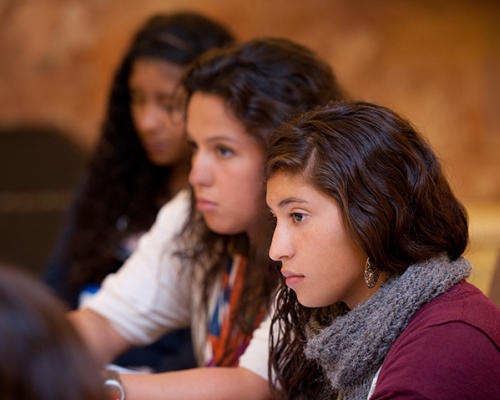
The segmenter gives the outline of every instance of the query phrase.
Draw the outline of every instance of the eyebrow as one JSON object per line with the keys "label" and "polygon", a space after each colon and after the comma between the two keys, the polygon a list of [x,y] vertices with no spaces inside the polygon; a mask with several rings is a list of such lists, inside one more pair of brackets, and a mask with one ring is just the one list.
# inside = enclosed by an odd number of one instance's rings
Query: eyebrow
{"label": "eyebrow", "polygon": [[278,207],[281,208],[291,203],[299,203],[301,204],[306,203],[310,203],[307,201],[299,198],[293,197],[288,197],[279,202]]}
{"label": "eyebrow", "polygon": [[[209,137],[207,140],[207,142],[216,142],[221,141],[233,143],[239,143],[238,141],[230,137],[224,136],[215,136],[213,137]],[[186,132],[186,133],[188,140],[194,141],[192,137],[189,132]]]}
{"label": "eyebrow", "polygon": [[209,142],[218,141],[225,141],[229,142],[236,143],[239,142],[233,138],[225,136],[215,136],[213,137],[209,137],[207,141]]}
{"label": "eyebrow", "polygon": [[[175,91],[174,92],[161,91],[154,94],[155,98],[161,101],[166,101],[164,100],[172,101],[176,101],[181,99],[181,96],[177,96]],[[143,93],[143,90],[137,87],[131,86],[129,86],[129,90],[130,94],[134,94]]]}
{"label": "eyebrow", "polygon": [[176,92],[175,91],[173,92],[160,92],[156,93],[157,98],[161,100],[170,100],[172,101],[180,99],[180,96],[176,96]]}

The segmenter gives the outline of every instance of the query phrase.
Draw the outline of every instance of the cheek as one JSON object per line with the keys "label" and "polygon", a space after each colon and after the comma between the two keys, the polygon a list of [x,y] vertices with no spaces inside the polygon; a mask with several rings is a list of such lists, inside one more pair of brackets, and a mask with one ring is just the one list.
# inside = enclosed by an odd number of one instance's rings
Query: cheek
{"label": "cheek", "polygon": [[251,177],[247,177],[246,180],[239,179],[235,182],[235,186],[228,189],[228,198],[231,199],[231,207],[233,215],[244,225],[244,229],[248,229],[248,224],[252,223],[261,214],[265,204],[264,186],[260,180],[248,179]]}
{"label": "cheek", "polygon": [[[305,233],[299,242],[303,252],[310,261],[310,265],[318,265],[312,271],[316,270],[316,275],[325,279],[335,281],[340,279],[344,276],[350,275],[348,271],[353,267],[358,265],[358,256],[355,248],[350,241],[346,240],[341,229],[334,229],[334,223],[331,225],[323,223],[321,227]],[[325,221],[329,221],[328,217]]]}
{"label": "cheek", "polygon": [[265,185],[263,181],[262,174],[260,171],[254,172],[253,175],[248,177],[247,188],[247,194],[248,198],[251,198],[253,202],[258,204],[265,203]]}
{"label": "cheek", "polygon": [[233,188],[229,188],[235,198],[238,198],[238,202],[240,205],[242,211],[247,210],[254,210],[260,207],[264,204],[265,200],[264,186],[261,180],[254,179],[250,179],[248,177],[245,179],[236,179],[235,184]]}
{"label": "cheek", "polygon": [[264,193],[263,168],[263,163],[254,161],[250,162],[247,162],[239,164],[235,163],[227,168],[228,177],[233,183],[235,193],[241,197],[252,197],[250,198],[260,197]]}
{"label": "cheek", "polygon": [[166,135],[170,137],[173,142],[180,146],[189,146],[187,139],[187,137],[185,133],[184,126],[173,126],[175,127],[171,127],[166,130]]}

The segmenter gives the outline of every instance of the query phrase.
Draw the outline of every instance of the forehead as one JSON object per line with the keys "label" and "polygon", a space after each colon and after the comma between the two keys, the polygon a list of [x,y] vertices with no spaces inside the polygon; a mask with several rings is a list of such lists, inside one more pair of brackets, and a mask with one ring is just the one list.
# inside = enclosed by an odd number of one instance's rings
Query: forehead
{"label": "forehead", "polygon": [[298,207],[316,213],[323,213],[334,208],[340,212],[339,205],[333,196],[320,190],[313,185],[303,173],[292,174],[280,171],[272,175],[267,182],[266,200],[268,205],[274,213],[279,214],[281,209],[282,212],[288,212],[291,207]]}
{"label": "forehead", "polygon": [[186,125],[188,135],[194,140],[210,140],[221,139],[244,144],[254,143],[253,142],[257,143],[254,137],[248,133],[243,125],[225,103],[223,99],[216,95],[199,92],[195,92],[191,97],[188,104],[187,111]]}
{"label": "forehead", "polygon": [[150,84],[153,88],[156,85],[169,85],[173,88],[178,85],[186,69],[164,60],[156,58],[139,58],[132,62],[131,71],[129,77],[129,83],[131,86],[146,85]]}
{"label": "forehead", "polygon": [[[304,177],[303,174],[294,174],[282,171],[276,171],[267,181],[267,195],[268,203],[275,203],[274,205],[283,204],[284,201],[288,203],[292,200],[295,201],[302,201],[299,199],[303,197],[305,198],[310,191],[315,190]],[[300,198],[296,196],[300,194]]]}

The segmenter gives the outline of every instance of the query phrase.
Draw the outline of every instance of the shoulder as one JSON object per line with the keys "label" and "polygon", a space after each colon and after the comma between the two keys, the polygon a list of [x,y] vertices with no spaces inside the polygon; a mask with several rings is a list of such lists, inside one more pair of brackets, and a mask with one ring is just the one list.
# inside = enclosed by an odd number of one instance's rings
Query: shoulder
{"label": "shoulder", "polygon": [[485,399],[493,398],[500,394],[500,324],[500,310],[495,306],[475,287],[464,282],[455,286],[420,309],[394,344],[383,363],[373,398],[382,398],[389,393],[400,393],[402,398],[433,398],[452,399],[456,398]]}
{"label": "shoulder", "polygon": [[191,203],[190,196],[190,190],[181,190],[178,194],[165,204],[161,208],[158,215],[158,218],[166,218],[166,216],[183,215],[188,212]]}
{"label": "shoulder", "polygon": [[477,288],[469,283],[465,282],[461,282],[450,289],[445,293],[423,306],[415,315],[410,322],[407,329],[423,329],[427,327],[435,326],[453,322],[458,322],[469,325],[483,331],[495,341],[500,348],[500,309]]}
{"label": "shoulder", "polygon": [[432,339],[432,344],[443,342],[448,349],[456,344],[448,343],[451,334],[455,336],[461,335],[469,341],[470,345],[474,345],[473,339],[480,343],[484,340],[492,344],[496,351],[500,351],[500,309],[478,289],[469,283],[461,282],[422,307],[410,321],[408,325],[395,344],[418,340],[422,342]]}
{"label": "shoulder", "polygon": [[184,224],[189,214],[190,206],[191,202],[190,197],[190,192],[187,190],[182,190],[173,198],[164,205],[163,205],[158,214],[156,220],[155,225],[159,225],[160,229],[178,230],[178,228]]}

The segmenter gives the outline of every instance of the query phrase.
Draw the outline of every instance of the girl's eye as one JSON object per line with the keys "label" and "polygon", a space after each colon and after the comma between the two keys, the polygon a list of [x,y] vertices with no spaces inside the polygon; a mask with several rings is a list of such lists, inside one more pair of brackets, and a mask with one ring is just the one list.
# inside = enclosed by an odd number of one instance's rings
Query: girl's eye
{"label": "girl's eye", "polygon": [[197,150],[198,148],[197,144],[192,140],[188,138],[187,140],[188,144],[191,148],[193,152]]}
{"label": "girl's eye", "polygon": [[136,103],[134,104],[144,103],[145,101],[145,95],[143,91],[137,88],[134,88],[130,87],[129,89],[130,103]]}
{"label": "girl's eye", "polygon": [[132,93],[130,99],[130,104],[133,105],[141,105],[145,102],[143,97],[137,94]]}
{"label": "girl's eye", "polygon": [[217,149],[218,153],[224,158],[231,156],[233,153],[234,152],[230,149],[226,147],[222,146],[218,146]]}
{"label": "girl's eye", "polygon": [[159,105],[165,112],[170,113],[174,107],[170,101],[163,101],[165,102],[160,102]]}
{"label": "girl's eye", "polygon": [[174,102],[170,100],[168,101],[164,101],[160,103],[160,107],[169,114],[182,112],[185,110],[184,109],[183,105],[179,102]]}
{"label": "girl's eye", "polygon": [[292,213],[291,215],[292,219],[296,222],[302,222],[305,217],[305,215],[300,213]]}

